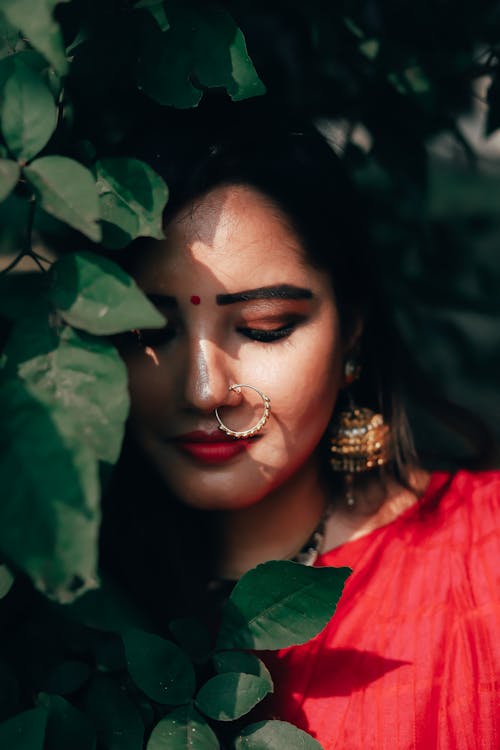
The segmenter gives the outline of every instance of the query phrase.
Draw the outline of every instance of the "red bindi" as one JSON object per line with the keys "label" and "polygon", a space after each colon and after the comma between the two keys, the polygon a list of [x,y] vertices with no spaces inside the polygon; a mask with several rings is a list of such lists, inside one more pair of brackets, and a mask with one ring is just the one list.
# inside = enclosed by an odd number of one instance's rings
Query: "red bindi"
{"label": "red bindi", "polygon": [[190,297],[190,302],[194,305],[199,305],[201,301],[201,299],[199,296],[195,295],[194,295]]}

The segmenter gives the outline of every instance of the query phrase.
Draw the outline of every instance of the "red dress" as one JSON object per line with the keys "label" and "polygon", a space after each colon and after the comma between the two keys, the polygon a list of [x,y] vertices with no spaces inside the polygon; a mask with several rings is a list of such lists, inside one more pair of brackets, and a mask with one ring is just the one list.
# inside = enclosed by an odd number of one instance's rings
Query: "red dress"
{"label": "red dress", "polygon": [[462,471],[454,475],[434,473],[422,500],[389,524],[321,555],[316,565],[350,566],[353,570],[331,623],[314,640],[303,646],[283,650],[269,660],[276,686],[271,715],[293,722],[316,737],[326,750],[500,750],[500,472],[470,473]]}

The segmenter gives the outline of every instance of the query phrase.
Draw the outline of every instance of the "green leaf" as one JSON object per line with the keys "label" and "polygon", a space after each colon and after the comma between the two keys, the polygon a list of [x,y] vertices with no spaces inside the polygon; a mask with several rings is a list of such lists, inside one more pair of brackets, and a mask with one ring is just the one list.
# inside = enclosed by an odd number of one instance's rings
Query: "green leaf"
{"label": "green leaf", "polygon": [[219,750],[220,746],[216,736],[211,728],[199,713],[191,706],[183,706],[170,713],[155,726],[147,743],[146,750]]}
{"label": "green leaf", "polygon": [[70,253],[57,261],[51,269],[52,285],[50,296],[52,302],[67,322],[76,327],[97,335],[107,335],[119,333],[135,328],[162,328],[165,324],[165,319],[145,296],[128,274],[116,264],[107,259],[92,253]]}
{"label": "green leaf", "polygon": [[94,179],[90,171],[74,160],[60,156],[47,156],[36,160],[23,170],[25,174],[35,191],[43,209],[53,216],[68,224],[96,242],[101,240],[101,229],[97,223],[100,218],[99,199]]}
{"label": "green leaf", "polygon": [[[158,239],[164,238],[162,226],[162,214],[168,199],[168,189],[162,178],[148,165],[136,159],[115,157],[102,160],[96,163],[97,186],[101,200],[101,214],[103,221],[103,242],[107,247],[116,248],[123,247],[139,236],[146,236]],[[107,224],[119,228],[120,234],[106,232]]]}
{"label": "green leaf", "polygon": [[284,750],[322,750],[322,746],[308,734],[287,722],[275,720],[270,720],[253,724],[245,728],[235,742],[235,750]]}
{"label": "green leaf", "polygon": [[235,586],[223,611],[223,617],[217,645],[221,649],[278,649],[306,642],[319,633],[333,615],[345,581],[350,573],[349,568],[313,568],[289,561],[271,561],[258,566],[244,575]]}
{"label": "green leaf", "polygon": [[[106,340],[80,333],[65,325],[55,327],[43,307],[38,314],[18,320],[14,325],[4,350],[6,369],[22,378],[30,395],[46,408],[48,417],[59,434],[62,441],[90,452],[89,461],[98,460],[114,464],[120,453],[129,404],[126,368],[114,346]],[[85,462],[86,471],[91,469]]]}
{"label": "green leaf", "polygon": [[8,147],[15,157],[20,160],[29,161],[41,151],[50,139],[56,127],[57,121],[57,111],[52,95],[39,74],[26,66],[21,62],[17,61],[12,74],[7,79],[4,86],[0,110],[0,121],[2,132]]}
{"label": "green leaf", "polygon": [[68,702],[59,696],[40,693],[37,699],[37,704],[48,711],[48,719],[44,750],[96,750],[96,740],[95,733],[84,714],[75,708]]}
{"label": "green leaf", "polygon": [[211,649],[211,641],[209,631],[195,618],[179,618],[169,623],[169,628],[176,641],[195,663],[202,663],[208,659]]}
{"label": "green leaf", "polygon": [[26,36],[33,47],[43,54],[59,74],[65,74],[68,69],[61,32],[59,27],[53,17],[53,11],[59,0],[1,0],[0,9],[10,24],[18,29]]}
{"label": "green leaf", "polygon": [[5,59],[22,50],[26,47],[26,42],[21,37],[20,31],[11,25],[2,14],[2,4],[0,1],[0,59]]}
{"label": "green leaf", "polygon": [[0,507],[0,547],[6,557],[30,575],[36,587],[62,602],[70,600],[85,589],[96,585],[97,543],[99,524],[99,492],[96,457],[91,449],[76,436],[61,434],[51,409],[31,395],[27,386],[20,378],[3,375],[0,386],[0,413],[2,417],[2,430],[0,434],[0,482],[3,489]]}
{"label": "green leaf", "polygon": [[215,668],[218,673],[233,672],[240,672],[257,676],[267,681],[271,691],[274,689],[272,678],[265,664],[254,654],[246,652],[234,651],[223,651],[215,653],[213,660]]}
{"label": "green leaf", "polygon": [[14,189],[16,186],[20,176],[20,168],[16,161],[5,159],[0,159],[0,202],[4,201]]}
{"label": "green leaf", "polygon": [[44,750],[44,741],[47,719],[47,712],[41,708],[36,708],[16,715],[12,718],[0,724],[0,748],[7,750]]}
{"label": "green leaf", "polygon": [[[265,94],[267,89],[259,78],[248,54],[244,36],[228,13],[212,10],[205,8],[204,19],[206,26],[199,41],[199,55],[196,67],[196,72],[199,82],[208,87],[215,87],[224,86],[233,101],[238,101]],[[226,55],[214,54],[214,40],[223,49],[225,42],[227,45],[228,62]]]}
{"label": "green leaf", "polygon": [[144,726],[137,708],[119,683],[114,679],[106,675],[97,675],[92,681],[83,699],[81,707],[95,729],[100,747],[110,750],[140,750],[143,746]]}
{"label": "green leaf", "polygon": [[136,75],[139,88],[161,104],[185,108],[196,106],[202,97],[202,92],[195,82],[208,87],[224,87],[234,101],[264,94],[266,89],[260,80],[248,55],[243,34],[229,14],[221,8],[209,5],[187,6],[183,3],[170,1],[169,12],[170,29],[162,33],[154,23],[145,24],[142,45],[139,55]]}
{"label": "green leaf", "polygon": [[195,674],[192,664],[184,652],[173,643],[153,634],[133,629],[123,635],[128,668],[130,675],[138,687],[151,698],[161,704],[174,705],[180,705],[189,701],[194,694],[195,686]]}
{"label": "green leaf", "polygon": [[0,565],[0,599],[3,599],[9,592],[14,582],[14,577],[12,573],[7,566],[3,564],[4,565]]}
{"label": "green leaf", "polygon": [[215,676],[205,683],[196,696],[196,704],[199,710],[210,718],[220,721],[232,721],[246,714],[268,694],[273,691],[267,680],[252,674],[227,672]]}
{"label": "green leaf", "polygon": [[166,14],[163,0],[140,0],[133,6],[137,9],[146,9],[156,21],[161,30],[165,31],[169,29],[169,22]]}

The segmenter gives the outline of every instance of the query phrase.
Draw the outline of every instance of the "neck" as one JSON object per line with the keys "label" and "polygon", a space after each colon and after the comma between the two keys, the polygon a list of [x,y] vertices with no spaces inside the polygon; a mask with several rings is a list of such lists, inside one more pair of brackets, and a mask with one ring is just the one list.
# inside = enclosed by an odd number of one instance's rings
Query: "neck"
{"label": "neck", "polygon": [[340,495],[328,519],[325,536],[324,551],[328,550],[363,536],[375,529],[388,524],[415,503],[425,490],[429,479],[429,474],[425,470],[415,469],[410,476],[410,488],[404,487],[391,477],[382,478],[368,474],[359,476],[353,488],[355,503],[352,507],[347,506],[344,496]]}
{"label": "neck", "polygon": [[246,508],[221,513],[220,522],[224,552],[220,561],[219,574],[221,578],[235,580],[258,564],[271,559],[289,559],[296,555],[314,531],[323,515],[327,500],[327,490],[322,486],[316,461],[307,466],[283,485],[260,501]]}

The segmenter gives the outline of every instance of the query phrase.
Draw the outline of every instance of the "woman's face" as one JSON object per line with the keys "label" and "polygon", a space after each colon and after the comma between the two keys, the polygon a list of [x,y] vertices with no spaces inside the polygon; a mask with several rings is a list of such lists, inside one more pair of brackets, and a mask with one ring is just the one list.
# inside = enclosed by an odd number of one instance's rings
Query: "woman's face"
{"label": "woman's face", "polygon": [[[138,283],[168,319],[168,326],[160,331],[142,331],[142,341],[122,352],[129,370],[131,397],[131,428],[138,443],[170,489],[185,503],[203,509],[234,509],[248,506],[283,488],[292,487],[303,473],[319,473],[315,451],[329,421],[342,380],[344,354],[337,311],[329,276],[309,265],[299,240],[282,215],[265,196],[246,186],[219,187],[181,211],[166,229],[166,239],[152,244],[138,257],[134,273]],[[240,395],[228,389],[231,384],[251,384],[270,397],[271,416],[261,431],[245,441],[227,437],[219,430],[214,411],[216,406],[227,427],[244,431],[259,421],[264,405],[256,392],[243,388]]]}

